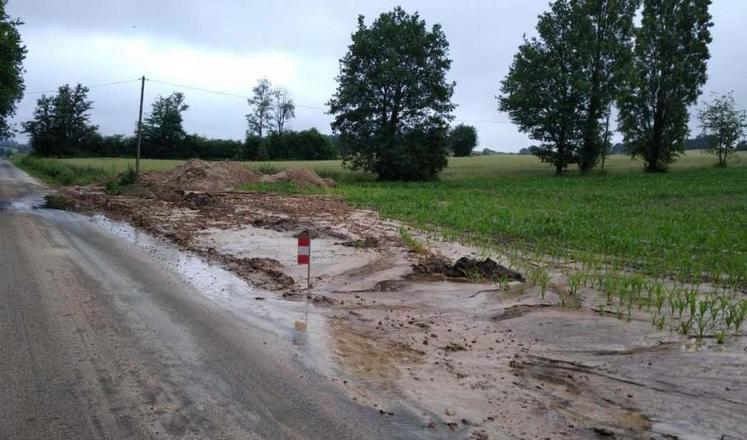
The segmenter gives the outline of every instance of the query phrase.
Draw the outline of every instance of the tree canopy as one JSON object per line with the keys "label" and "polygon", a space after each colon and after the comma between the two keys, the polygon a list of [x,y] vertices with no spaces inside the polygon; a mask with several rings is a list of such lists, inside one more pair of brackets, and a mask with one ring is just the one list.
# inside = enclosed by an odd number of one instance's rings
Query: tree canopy
{"label": "tree canopy", "polygon": [[59,87],[57,95],[51,96],[42,95],[38,100],[33,120],[22,123],[23,130],[29,137],[30,145],[36,154],[47,156],[70,156],[78,154],[90,142],[98,128],[90,123],[90,112],[93,102],[87,98],[89,89],[78,83],[74,88],[69,85]]}
{"label": "tree canopy", "polygon": [[288,91],[283,88],[274,88],[270,80],[266,78],[261,78],[253,89],[253,96],[247,100],[251,111],[246,116],[249,127],[247,131],[247,139],[254,138],[263,138],[266,134],[274,133],[282,135],[286,128],[287,122],[295,117],[295,105]]}
{"label": "tree canopy", "polygon": [[700,124],[704,135],[708,137],[709,141],[706,151],[718,156],[718,166],[726,166],[729,155],[736,151],[738,143],[744,136],[747,125],[747,113],[742,110],[738,110],[732,92],[721,96],[716,96],[712,102],[707,104],[699,113]]}
{"label": "tree canopy", "polygon": [[17,19],[11,19],[6,12],[7,0],[0,0],[0,139],[10,137],[13,131],[9,120],[15,115],[16,104],[24,95],[23,64],[26,54],[26,49],[22,42],[18,28],[23,23]]}
{"label": "tree canopy", "polygon": [[574,49],[574,13],[569,0],[557,0],[551,4],[551,10],[540,15],[537,27],[538,37],[525,40],[515,56],[508,74],[501,84],[501,94],[499,98],[499,110],[507,112],[512,121],[518,125],[520,131],[527,133],[529,137],[539,142],[531,151],[543,161],[550,163],[554,166],[558,175],[563,173],[569,164],[576,162],[584,128],[585,107],[587,94],[585,89],[578,85],[584,82],[583,71],[586,61],[580,52]]}
{"label": "tree canopy", "polygon": [[477,131],[475,127],[463,124],[459,124],[449,132],[449,146],[455,157],[465,157],[470,156],[477,145],[478,138],[477,135]]}
{"label": "tree canopy", "polygon": [[710,57],[708,46],[712,39],[710,29],[712,23],[709,11],[711,0],[644,0],[641,25],[636,31],[633,68],[627,79],[620,103],[620,124],[627,150],[634,156],[643,157],[647,171],[658,172],[667,170],[668,166],[684,148],[684,143],[688,134],[689,106],[695,103],[707,78],[707,61]]}
{"label": "tree canopy", "polygon": [[555,166],[557,174],[561,174],[569,164],[578,163],[583,172],[593,168],[606,151],[606,124],[601,123],[609,116],[612,103],[617,96],[630,65],[634,15],[640,0],[555,0],[548,11],[540,15],[537,26],[538,37],[525,40],[519,48],[508,74],[502,83],[498,110],[508,112],[510,118],[531,138],[540,142],[532,151],[544,161]]}
{"label": "tree canopy", "polygon": [[166,97],[160,96],[153,102],[151,113],[145,118],[142,129],[143,137],[143,155],[150,157],[173,157],[178,155],[178,147],[183,142],[187,135],[182,125],[183,119],[182,113],[190,108],[185,102],[185,96],[178,91]]}
{"label": "tree canopy", "polygon": [[273,105],[274,93],[271,82],[266,78],[261,78],[253,89],[253,96],[247,100],[251,110],[246,116],[249,127],[247,134],[249,136],[256,136],[261,138],[271,130],[273,126]]}
{"label": "tree canopy", "polygon": [[602,122],[609,119],[612,104],[618,96],[631,66],[634,29],[634,17],[641,0],[580,0],[571,3],[571,7],[575,10],[573,17],[575,30],[571,44],[574,50],[579,52],[585,60],[578,87],[582,87],[586,92],[583,137],[579,150],[578,164],[581,171],[589,171],[606,155],[608,147],[607,124]]}
{"label": "tree canopy", "polygon": [[448,126],[454,106],[451,101],[455,84],[446,78],[451,65],[448,52],[449,45],[440,25],[434,24],[429,31],[417,13],[410,15],[398,6],[390,12],[381,14],[370,26],[366,26],[363,15],[358,17],[358,25],[346,54],[341,60],[337,90],[328,104],[334,119],[331,126],[346,147],[343,156],[346,167],[375,172],[380,179],[397,180],[430,179],[447,164],[448,144]]}

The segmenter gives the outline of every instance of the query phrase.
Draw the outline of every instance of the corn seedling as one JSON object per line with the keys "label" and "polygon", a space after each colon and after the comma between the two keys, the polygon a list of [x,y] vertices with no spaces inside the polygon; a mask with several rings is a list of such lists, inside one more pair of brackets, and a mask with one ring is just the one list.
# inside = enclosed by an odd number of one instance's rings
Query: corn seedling
{"label": "corn seedling", "polygon": [[536,269],[535,282],[539,286],[540,290],[541,299],[544,300],[548,285],[550,281],[550,277],[546,270],[542,267]]}
{"label": "corn seedling", "polygon": [[660,329],[660,331],[664,329],[666,321],[666,316],[662,315],[656,320],[654,324],[659,331]]}
{"label": "corn seedling", "polygon": [[719,331],[714,334],[717,344],[722,345],[725,343],[726,337],[726,333],[723,329]]}
{"label": "corn seedling", "polygon": [[501,275],[497,280],[497,281],[499,288],[507,292],[510,288],[509,282],[509,278],[505,275]]}
{"label": "corn seedling", "polygon": [[576,298],[578,295],[578,290],[583,283],[585,277],[583,273],[579,272],[575,272],[568,275],[569,292],[570,296]]}
{"label": "corn seedling", "polygon": [[735,331],[736,334],[740,334],[742,325],[747,317],[747,300],[743,300],[739,303],[733,303],[730,307],[730,312],[732,315],[732,320]]}
{"label": "corn seedling", "polygon": [[702,339],[709,325],[709,321],[707,318],[707,314],[710,308],[710,301],[708,300],[699,301],[696,316],[696,321],[698,336],[699,339]]}
{"label": "corn seedling", "polygon": [[680,320],[679,323],[679,328],[682,334],[686,336],[689,334],[692,325],[693,317],[694,316],[688,316],[688,320]]}

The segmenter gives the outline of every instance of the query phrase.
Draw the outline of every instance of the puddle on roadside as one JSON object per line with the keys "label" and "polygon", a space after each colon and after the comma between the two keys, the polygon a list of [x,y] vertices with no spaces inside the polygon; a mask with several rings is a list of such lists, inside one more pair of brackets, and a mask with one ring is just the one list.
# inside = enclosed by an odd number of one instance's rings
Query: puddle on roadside
{"label": "puddle on roadside", "polygon": [[306,367],[327,375],[335,374],[327,342],[327,323],[325,317],[312,304],[302,301],[293,301],[277,298],[277,294],[256,288],[219,265],[209,262],[197,255],[181,251],[162,239],[124,223],[113,221],[102,215],[86,216],[71,212],[42,208],[37,211],[41,216],[61,221],[74,221],[79,224],[92,226],[120,241],[132,244],[144,252],[156,263],[179,276],[205,299],[217,304],[251,326],[283,336],[295,347],[299,354],[296,358]]}
{"label": "puddle on roadside", "polygon": [[37,198],[31,209],[38,209],[61,210],[67,210],[71,207],[70,203],[65,201],[61,198],[55,194],[47,194],[49,195],[44,195],[41,199]]}
{"label": "puddle on roadside", "polygon": [[27,196],[15,198],[8,200],[0,200],[0,211],[12,211],[27,212],[36,209],[47,209],[47,202],[45,198],[49,196],[31,195],[33,196]]}

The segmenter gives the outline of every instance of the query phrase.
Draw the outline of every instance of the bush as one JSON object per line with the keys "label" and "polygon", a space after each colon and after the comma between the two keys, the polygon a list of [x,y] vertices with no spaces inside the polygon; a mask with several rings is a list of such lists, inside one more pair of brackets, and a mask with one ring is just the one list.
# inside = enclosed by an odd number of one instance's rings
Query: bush
{"label": "bush", "polygon": [[380,180],[394,180],[409,181],[433,179],[447,164],[446,154],[448,150],[447,136],[444,129],[435,128],[429,131],[415,130],[401,137],[399,142],[385,149],[381,149],[380,156],[370,170],[377,174]]}
{"label": "bush", "polygon": [[263,140],[263,139],[253,135],[248,135],[242,147],[241,158],[242,160],[251,161],[261,161],[268,160],[267,154]]}
{"label": "bush", "polygon": [[475,127],[461,124],[453,128],[449,133],[449,146],[455,157],[466,157],[471,155],[473,150],[477,144],[477,132]]}
{"label": "bush", "polygon": [[274,133],[264,139],[267,155],[270,160],[329,160],[337,158],[338,153],[329,138],[322,135],[315,129],[296,132],[291,131],[280,134]]}
{"label": "bush", "polygon": [[252,135],[248,136],[244,144],[240,155],[241,159],[249,161],[284,160],[330,160],[335,159],[339,156],[339,152],[329,137],[321,134],[315,129],[301,131],[287,131],[281,134],[275,133],[263,138]]}

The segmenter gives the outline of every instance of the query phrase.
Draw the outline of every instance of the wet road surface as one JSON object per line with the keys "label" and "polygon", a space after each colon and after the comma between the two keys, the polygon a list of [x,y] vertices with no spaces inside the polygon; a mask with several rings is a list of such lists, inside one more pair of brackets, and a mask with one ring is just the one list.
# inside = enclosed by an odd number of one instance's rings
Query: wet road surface
{"label": "wet road surface", "polygon": [[393,416],[382,416],[375,409],[364,408],[335,389],[325,377],[306,366],[288,334],[240,316],[225,304],[207,299],[206,292],[187,282],[184,275],[163,266],[153,255],[72,213],[32,208],[46,190],[6,161],[0,161],[0,439],[241,438],[301,438],[340,439],[433,437],[436,433],[423,428],[423,421],[404,407]]}

